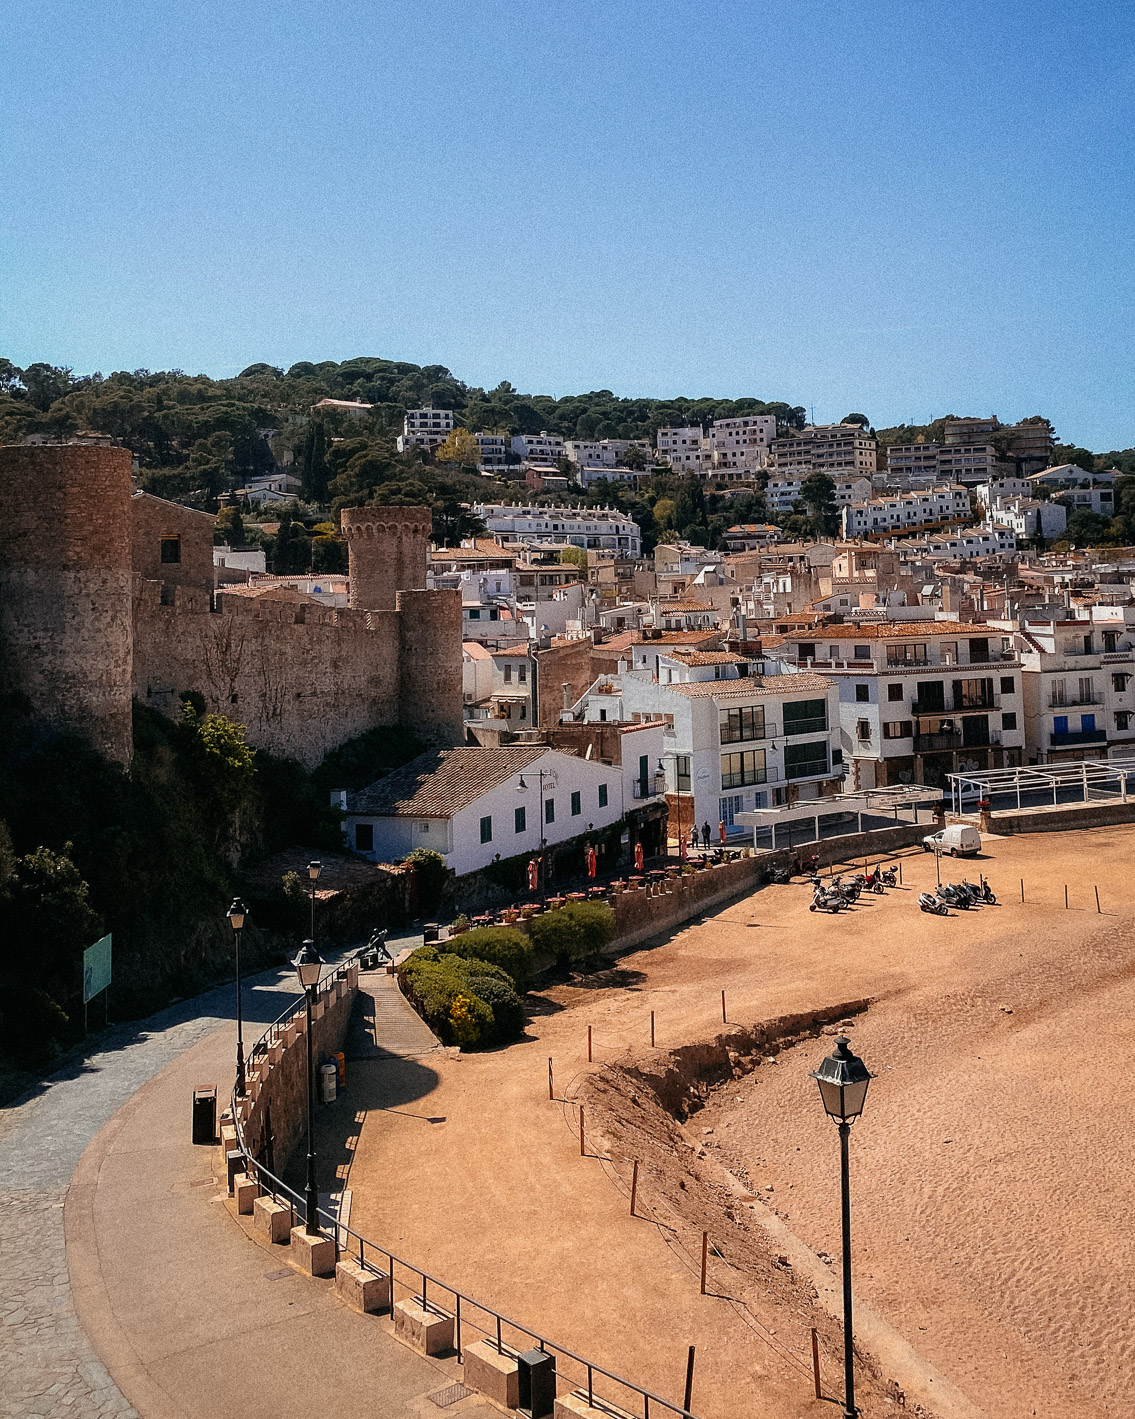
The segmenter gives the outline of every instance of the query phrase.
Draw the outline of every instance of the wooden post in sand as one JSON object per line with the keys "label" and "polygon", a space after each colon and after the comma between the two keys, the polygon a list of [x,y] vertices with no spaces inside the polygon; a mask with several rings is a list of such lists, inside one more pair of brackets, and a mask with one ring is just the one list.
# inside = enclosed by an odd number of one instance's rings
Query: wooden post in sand
{"label": "wooden post in sand", "polygon": [[[723,1024],[727,1023],[726,1000],[726,992],[723,988],[721,995],[722,1019]],[[1098,889],[1097,891],[1097,899],[1098,897]]]}
{"label": "wooden post in sand", "polygon": [[589,1024],[587,1028],[587,1045],[588,1061],[590,1064],[593,1060],[592,1037],[592,1026]]}
{"label": "wooden post in sand", "polygon": [[650,1010],[650,1039],[651,1047],[655,1047],[655,1014],[654,1010]]}
{"label": "wooden post in sand", "polygon": [[683,1408],[686,1414],[691,1413],[692,1393],[695,1358],[695,1348],[692,1344],[688,1349],[688,1353]]}
{"label": "wooden post in sand", "polygon": [[635,1217],[639,1164],[636,1159],[633,1164],[630,1199],[630,1216]]}
{"label": "wooden post in sand", "polygon": [[1098,914],[1102,914],[1099,897],[1098,884],[1094,889],[1096,905]]}
{"label": "wooden post in sand", "polygon": [[1065,909],[1068,910],[1068,887],[1065,883],[1064,890],[1064,901]]}
{"label": "wooden post in sand", "polygon": [[819,1348],[817,1331],[814,1326],[811,1330],[811,1342],[814,1384],[814,1391],[816,1399],[822,1399],[820,1375]]}
{"label": "wooden post in sand", "polygon": [[585,1129],[584,1110],[582,1106],[579,1107],[579,1129],[580,1155],[585,1157]]}
{"label": "wooden post in sand", "polygon": [[701,1266],[700,1279],[700,1294],[705,1296],[706,1292],[707,1263],[708,1249],[708,1232],[703,1230],[702,1239]]}
{"label": "wooden post in sand", "polygon": [[554,1100],[553,1077],[553,1060],[549,1056],[548,1063],[548,1091],[550,1100]]}

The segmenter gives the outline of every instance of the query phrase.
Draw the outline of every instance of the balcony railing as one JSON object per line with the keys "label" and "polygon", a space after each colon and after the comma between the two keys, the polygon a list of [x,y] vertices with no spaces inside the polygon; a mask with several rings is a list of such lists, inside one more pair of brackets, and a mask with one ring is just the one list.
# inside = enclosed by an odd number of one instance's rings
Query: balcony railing
{"label": "balcony railing", "polygon": [[828,726],[826,715],[817,718],[807,719],[800,719],[784,723],[784,737],[789,737],[802,734],[827,732]]}
{"label": "balcony railing", "polygon": [[1103,697],[1094,693],[1087,696],[1066,696],[1062,697],[1052,696],[1048,702],[1048,707],[1056,709],[1086,705],[1099,705],[1103,703]]}
{"label": "balcony railing", "polygon": [[915,717],[953,716],[985,712],[1000,709],[1002,705],[1002,697],[996,693],[991,696],[976,703],[968,704],[964,703],[960,704],[950,701],[940,706],[929,706],[918,702],[912,703],[912,712]]}
{"label": "balcony railing", "polygon": [[1107,739],[1107,731],[1102,729],[1062,732],[1053,732],[1050,736],[1050,743],[1052,747],[1063,747],[1087,744],[1106,743]]}

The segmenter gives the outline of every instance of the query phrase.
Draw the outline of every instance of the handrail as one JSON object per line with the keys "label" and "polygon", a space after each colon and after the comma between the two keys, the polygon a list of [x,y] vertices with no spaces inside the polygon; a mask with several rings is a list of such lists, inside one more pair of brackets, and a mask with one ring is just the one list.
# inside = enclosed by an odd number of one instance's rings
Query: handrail
{"label": "handrail", "polygon": [[[456,1351],[461,1363],[461,1303],[495,1320],[495,1332],[481,1332],[495,1342],[499,1354],[506,1354],[501,1328],[506,1326],[535,1342],[541,1351],[549,1351],[581,1367],[586,1373],[586,1390],[589,1406],[594,1404],[594,1375],[599,1375],[641,1398],[643,1419],[650,1419],[651,1405],[658,1405],[679,1419],[697,1419],[693,1412],[662,1397],[553,1341],[476,1299],[364,1237],[317,1205],[316,1223],[325,1218],[328,1232],[337,1244],[341,1234],[358,1243],[359,1265],[379,1275],[377,1268],[365,1260],[365,1248],[387,1259],[392,1306],[395,1282],[394,1267],[396,1263],[421,1278],[422,1309],[428,1309],[427,1285],[432,1284],[454,1298],[456,1313]],[[230,1098],[234,1129],[246,1169],[260,1187],[275,1199],[286,1198],[290,1211],[306,1220],[306,1201],[247,1151],[235,1082]],[[276,1017],[249,1049],[249,1062],[267,1053],[271,1038],[283,1021],[297,1013],[295,1004]],[[350,963],[342,965],[315,989],[318,995],[325,986],[346,977]]]}

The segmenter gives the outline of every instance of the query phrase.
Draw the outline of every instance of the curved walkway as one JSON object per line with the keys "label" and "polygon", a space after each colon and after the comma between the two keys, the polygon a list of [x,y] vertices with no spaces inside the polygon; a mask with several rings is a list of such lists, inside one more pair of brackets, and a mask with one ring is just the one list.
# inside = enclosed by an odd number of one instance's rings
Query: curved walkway
{"label": "curved walkway", "polygon": [[[421,1414],[425,1395],[454,1379],[451,1368],[411,1353],[368,1318],[351,1314],[335,1300],[332,1286],[294,1273],[236,1225],[214,1180],[215,1152],[190,1143],[190,1096],[194,1085],[216,1082],[223,1094],[232,1070],[232,984],[111,1035],[110,1048],[62,1072],[0,1119],[0,1413],[8,1419],[117,1415],[162,1419],[304,1415],[323,1412],[331,1401],[339,1417]],[[275,973],[255,981],[246,993],[246,1039],[279,1014],[294,991],[289,976]],[[468,1400],[460,1408],[489,1413],[479,1401]]]}

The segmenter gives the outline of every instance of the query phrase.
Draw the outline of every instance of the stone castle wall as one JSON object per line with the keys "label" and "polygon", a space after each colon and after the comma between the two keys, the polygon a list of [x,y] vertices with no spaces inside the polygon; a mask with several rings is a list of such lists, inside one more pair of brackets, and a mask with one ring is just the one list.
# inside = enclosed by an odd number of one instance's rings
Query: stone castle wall
{"label": "stone castle wall", "polygon": [[362,609],[394,609],[398,591],[425,589],[429,542],[432,530],[432,511],[426,506],[370,506],[343,509],[341,516],[342,532],[348,543],[350,589],[349,606]]}
{"label": "stone castle wall", "polygon": [[[131,490],[131,455],[124,449],[66,445],[0,448],[0,689],[20,696],[40,722],[84,736],[103,753],[125,764],[132,755],[131,697],[177,718],[185,691],[200,692],[209,710],[243,722],[251,744],[314,767],[326,753],[367,730],[402,724],[429,742],[458,743],[463,739],[460,593],[424,590],[429,509],[361,509],[365,551],[350,554],[362,567],[363,595],[387,602],[360,610],[221,592],[213,599],[211,520],[198,513]],[[161,537],[181,537],[181,562],[160,563]]]}
{"label": "stone castle wall", "polygon": [[125,765],[132,755],[131,702],[131,453],[126,449],[85,446],[0,447],[0,690],[25,702],[36,719],[57,730],[79,734],[106,756]]}

